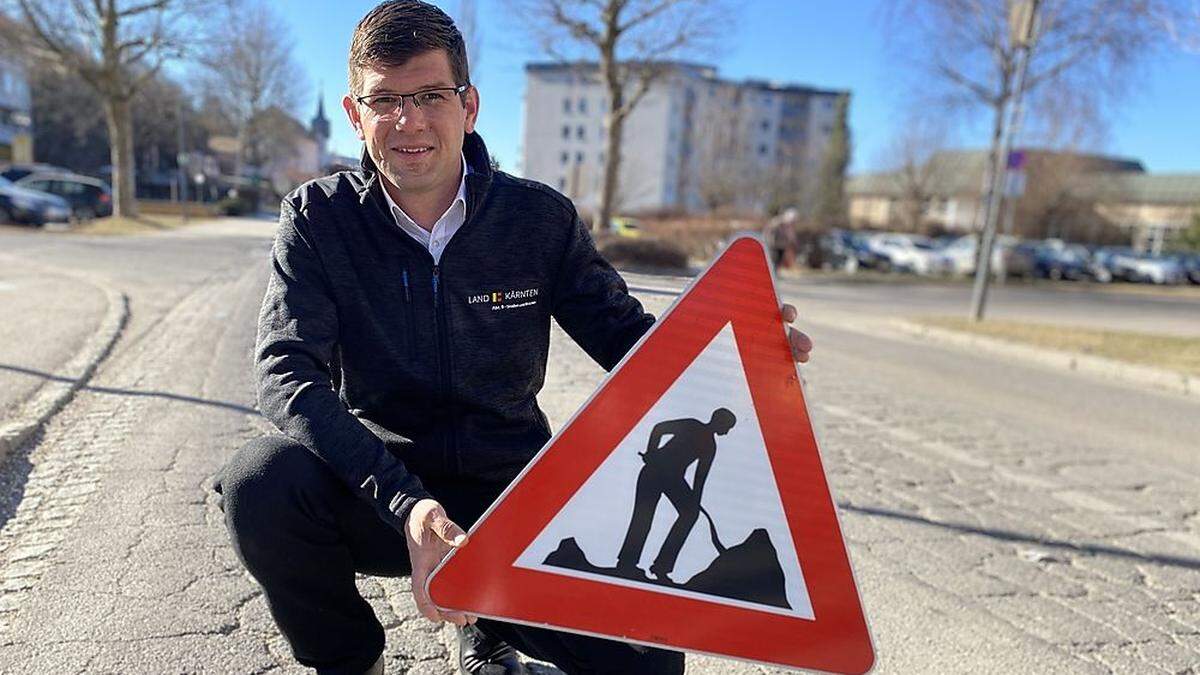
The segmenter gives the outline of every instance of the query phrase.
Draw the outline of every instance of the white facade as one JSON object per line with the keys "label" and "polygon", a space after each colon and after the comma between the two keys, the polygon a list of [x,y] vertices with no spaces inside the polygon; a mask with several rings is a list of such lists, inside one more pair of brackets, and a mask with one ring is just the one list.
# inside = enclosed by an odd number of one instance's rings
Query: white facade
{"label": "white facade", "polygon": [[[836,99],[845,93],[754,81],[736,82],[718,79],[714,68],[687,64],[669,64],[667,72],[659,78],[625,123],[616,207],[621,214],[651,211],[704,211],[721,204],[758,212],[766,208],[768,184],[785,171],[815,174],[821,163],[836,116]],[[527,66],[522,171],[526,177],[546,183],[572,199],[585,212],[598,208],[602,186],[606,143],[603,121],[608,100],[594,64],[531,64]],[[797,203],[806,197],[796,194]]]}

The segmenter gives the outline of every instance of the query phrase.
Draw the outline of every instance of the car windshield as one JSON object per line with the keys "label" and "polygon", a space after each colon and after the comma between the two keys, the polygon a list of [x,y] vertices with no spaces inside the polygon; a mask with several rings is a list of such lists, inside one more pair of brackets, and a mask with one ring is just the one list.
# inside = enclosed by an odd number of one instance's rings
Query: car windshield
{"label": "car windshield", "polygon": [[12,181],[7,178],[0,176],[0,187],[9,187],[13,185]]}

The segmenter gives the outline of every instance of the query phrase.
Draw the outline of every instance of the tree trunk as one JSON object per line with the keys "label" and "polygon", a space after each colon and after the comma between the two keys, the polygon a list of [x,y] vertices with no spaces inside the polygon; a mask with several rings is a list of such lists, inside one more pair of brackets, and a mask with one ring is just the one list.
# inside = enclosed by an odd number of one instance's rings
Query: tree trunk
{"label": "tree trunk", "polygon": [[604,180],[598,218],[598,222],[593,224],[594,229],[601,231],[606,231],[613,215],[619,178],[621,139],[623,134],[624,116],[611,111],[606,116],[606,160],[604,170]]}
{"label": "tree trunk", "polygon": [[106,98],[104,106],[110,144],[110,158],[112,169],[113,216],[118,217],[137,217],[138,211],[135,196],[135,164],[134,160],[132,118],[130,100],[117,97]]}

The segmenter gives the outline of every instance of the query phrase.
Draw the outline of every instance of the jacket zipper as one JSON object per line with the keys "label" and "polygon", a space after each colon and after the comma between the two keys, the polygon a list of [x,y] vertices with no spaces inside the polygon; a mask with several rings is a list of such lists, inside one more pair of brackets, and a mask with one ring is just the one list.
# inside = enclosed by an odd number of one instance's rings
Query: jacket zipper
{"label": "jacket zipper", "polygon": [[416,343],[417,339],[417,335],[415,327],[415,312],[412,301],[411,289],[408,270],[406,268],[402,270],[402,280],[403,284],[406,310],[406,318],[409,348],[408,351],[410,357],[414,356],[417,350]]}
{"label": "jacket zipper", "polygon": [[458,418],[452,393],[450,370],[450,349],[448,343],[447,329],[444,322],[444,302],[440,287],[441,272],[439,263],[432,266],[432,279],[435,339],[438,347],[440,384],[444,393],[449,419],[448,427],[443,440],[443,455],[446,466],[455,474],[461,473],[461,462],[457,454],[456,441],[456,430]]}
{"label": "jacket zipper", "polygon": [[[443,457],[448,467],[456,473],[461,473],[461,462],[458,456],[456,438],[458,418],[451,395],[451,379],[449,361],[450,348],[446,336],[446,329],[444,325],[444,311],[440,296],[440,265],[435,263],[432,268],[432,278],[434,321],[433,327],[438,354],[438,366],[444,402],[449,408],[449,427],[443,441]],[[372,195],[368,195],[367,200],[373,202],[378,212],[388,221],[393,220]],[[467,213],[459,233],[469,224],[472,213]],[[406,299],[410,297],[410,293],[406,285]],[[403,232],[398,234],[407,237]]]}

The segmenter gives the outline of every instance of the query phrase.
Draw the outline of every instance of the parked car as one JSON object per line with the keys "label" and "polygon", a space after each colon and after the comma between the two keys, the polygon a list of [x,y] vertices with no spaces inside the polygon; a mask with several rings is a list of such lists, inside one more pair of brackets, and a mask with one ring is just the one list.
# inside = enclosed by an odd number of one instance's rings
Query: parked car
{"label": "parked car", "polygon": [[[946,274],[963,276],[975,274],[978,244],[978,236],[971,234],[955,238],[938,249],[937,271]],[[1015,240],[1012,236],[1000,235],[994,242],[991,261],[991,269],[997,272],[1005,267],[1005,251],[1013,245]]]}
{"label": "parked car", "polygon": [[854,273],[860,264],[854,233],[844,230],[835,228],[822,235],[818,241],[818,264],[822,269],[831,270],[837,270]]}
{"label": "parked car", "polygon": [[0,223],[10,223],[40,226],[48,222],[66,222],[70,220],[71,212],[69,204],[61,197],[16,185],[6,178],[0,177]]}
{"label": "parked car", "polygon": [[1093,259],[1095,263],[1104,267],[1114,280],[1126,280],[1132,265],[1132,260],[1136,255],[1132,249],[1127,247],[1113,247],[1109,246],[1097,249],[1093,254]]}
{"label": "parked car", "polygon": [[1135,254],[1128,256],[1121,262],[1125,269],[1125,278],[1130,281],[1151,283],[1161,285],[1170,285],[1182,283],[1186,280],[1186,274],[1182,265],[1175,259],[1147,254]]}
{"label": "parked car", "polygon": [[112,201],[111,190],[107,184],[101,180],[76,174],[57,172],[53,173],[34,172],[16,181],[17,185],[57,195],[67,200],[76,219],[87,220],[93,218],[110,216],[112,212]]}
{"label": "parked car", "polygon": [[31,163],[29,164],[9,164],[0,169],[0,176],[15,182],[32,173],[41,172],[70,173],[69,169],[49,164],[41,163]]}
{"label": "parked car", "polygon": [[1078,244],[1068,244],[1058,241],[1053,241],[1037,248],[1034,257],[1034,275],[1038,277],[1059,280],[1094,280],[1105,282],[1112,280],[1111,274],[1106,267],[1095,263],[1086,247]]}
{"label": "parked car", "polygon": [[1184,282],[1187,277],[1185,268],[1178,260],[1138,252],[1126,247],[1107,247],[1096,251],[1095,258],[1108,269],[1114,278],[1137,283],[1146,282],[1158,284],[1175,284]]}
{"label": "parked car", "polygon": [[892,233],[882,233],[868,237],[867,245],[877,258],[875,268],[885,271],[902,271],[925,275],[934,273],[938,267],[937,253],[929,240],[923,236]]}
{"label": "parked car", "polygon": [[1005,249],[1003,253],[1003,265],[1006,276],[1015,277],[1030,278],[1035,276],[1035,265],[1037,252],[1043,243],[1036,240],[1024,240],[1016,243],[1012,246]]}
{"label": "parked car", "polygon": [[1177,259],[1183,270],[1188,281],[1193,284],[1200,284],[1200,253],[1185,254],[1178,255]]}
{"label": "parked car", "polygon": [[614,234],[621,237],[638,238],[642,236],[642,231],[637,221],[632,218],[616,216],[611,218],[610,223],[609,231]]}

